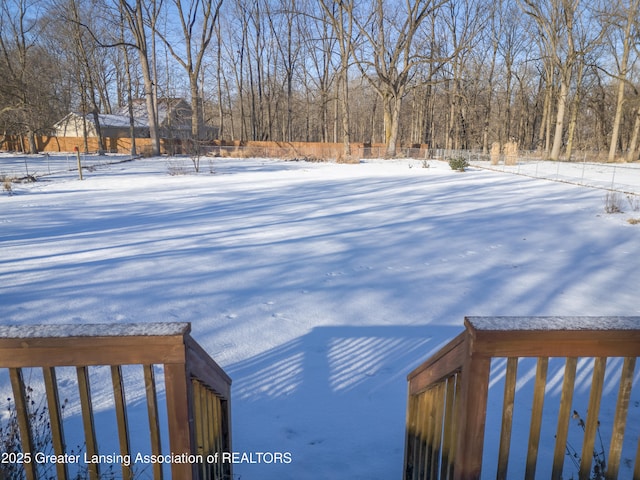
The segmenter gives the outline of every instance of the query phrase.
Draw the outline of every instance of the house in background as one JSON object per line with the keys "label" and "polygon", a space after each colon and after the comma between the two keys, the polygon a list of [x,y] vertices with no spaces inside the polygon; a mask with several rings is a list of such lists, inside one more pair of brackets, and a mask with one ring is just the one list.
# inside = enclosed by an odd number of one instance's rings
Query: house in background
{"label": "house in background", "polygon": [[[157,110],[159,134],[161,138],[187,138],[191,135],[192,125],[192,108],[183,98],[159,98],[157,102]],[[149,123],[148,118],[148,113],[145,99],[137,99],[132,102],[133,117],[148,127]],[[125,105],[115,112],[118,115],[129,118],[129,106]]]}
{"label": "house in background", "polygon": [[[188,138],[191,134],[191,120],[192,110],[190,106],[183,98],[160,98],[158,102],[158,122],[160,138]],[[79,113],[71,112],[54,125],[54,136],[61,137],[84,137],[85,129],[87,137],[99,137],[93,114],[83,115]],[[114,114],[98,114],[98,120],[102,137],[107,138],[130,138],[130,127],[129,106],[127,105],[117,110]],[[134,134],[136,138],[148,138],[150,135],[147,109],[145,99],[140,99],[132,102],[132,106],[134,121]]]}
{"label": "house in background", "polygon": [[[86,137],[98,137],[98,134],[93,114],[88,114],[84,117],[81,113],[71,112],[53,126],[53,136],[60,137],[76,137],[80,138],[84,137],[86,129]],[[125,138],[130,137],[130,121],[128,116],[117,115],[113,114],[98,114],[98,119],[101,131],[103,137],[110,138]],[[147,125],[134,118],[134,135],[138,138],[144,138],[149,137],[149,129]]]}

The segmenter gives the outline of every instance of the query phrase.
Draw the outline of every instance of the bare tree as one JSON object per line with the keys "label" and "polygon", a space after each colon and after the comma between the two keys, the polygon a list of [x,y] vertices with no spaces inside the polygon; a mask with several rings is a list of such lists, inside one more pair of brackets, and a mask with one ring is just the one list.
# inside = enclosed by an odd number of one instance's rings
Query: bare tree
{"label": "bare tree", "polygon": [[264,7],[263,0],[254,0],[250,3],[238,1],[238,5],[243,23],[243,57],[246,57],[246,72],[247,78],[240,78],[242,82],[247,81],[248,99],[251,139],[256,140],[267,140],[272,138],[273,131],[272,118],[272,111],[274,107],[271,103],[270,81],[271,77],[270,64],[275,68],[275,60],[272,43],[268,39],[269,28],[265,24]]}
{"label": "bare tree", "polygon": [[[304,37],[306,62],[303,62],[303,81],[306,87],[306,95],[313,103],[313,96],[319,98],[319,118],[317,118],[320,142],[329,142],[329,110],[330,96],[336,79],[333,59],[337,41],[333,32],[333,24],[335,19],[325,16],[319,19],[311,10],[316,4],[311,2],[310,9],[305,16],[306,20],[305,25],[306,31]],[[331,4],[323,2],[323,11]],[[313,109],[315,105],[309,105],[309,109]]]}
{"label": "bare tree", "polygon": [[[44,133],[51,124],[52,115],[59,114],[60,109],[55,107],[55,75],[52,69],[55,62],[40,42],[44,24],[39,15],[38,5],[25,0],[7,0],[0,3],[0,117],[13,133],[26,136],[30,153],[36,153],[38,149],[36,135]],[[43,82],[41,78],[47,78],[48,82]]]}
{"label": "bare tree", "polygon": [[414,39],[424,20],[435,10],[446,2],[442,0],[416,0],[404,2],[402,9],[396,4],[390,5],[384,0],[375,0],[372,11],[367,13],[361,18],[351,12],[359,34],[366,43],[358,46],[352,45],[355,62],[364,77],[368,79],[371,85],[377,92],[382,102],[386,150],[386,156],[396,156],[397,149],[402,101],[406,93],[416,65],[425,60],[415,48]]}
{"label": "bare tree", "polygon": [[80,101],[83,117],[84,150],[88,152],[87,125],[87,115],[91,113],[98,141],[98,149],[104,152],[105,148],[99,113],[104,110],[109,111],[109,104],[107,86],[101,79],[107,66],[102,61],[105,56],[98,53],[98,49],[102,50],[89,32],[97,32],[97,27],[92,20],[96,16],[96,12],[89,7],[81,11],[81,5],[75,0],[60,0],[52,5],[55,10],[65,12],[62,16],[54,17],[54,27],[55,33],[60,39],[60,47],[69,58],[69,65],[73,66],[71,71],[75,72],[77,85],[81,96]]}
{"label": "bare tree", "polygon": [[[630,56],[636,42],[640,10],[640,0],[618,0],[610,6],[613,8],[607,16],[613,26],[612,37],[608,43],[613,46],[620,44],[622,48],[622,56],[618,57],[616,48],[611,49],[616,59],[617,72],[613,75],[617,83],[617,91],[614,117],[612,127],[608,161],[614,161],[617,151],[622,117],[625,105],[625,90],[627,86],[630,69]],[[622,36],[615,35],[619,32]]]}
{"label": "bare tree", "polygon": [[285,95],[285,108],[282,137],[286,141],[293,141],[293,84],[295,71],[299,57],[301,48],[299,23],[302,19],[298,12],[295,0],[279,0],[275,5],[271,6],[270,2],[266,2],[266,16],[270,30],[270,35],[274,40],[281,62],[284,73]]}
{"label": "bare tree", "polygon": [[121,17],[120,28],[120,40],[125,70],[124,74],[126,84],[125,88],[126,92],[126,103],[128,111],[129,121],[129,133],[131,141],[130,153],[133,158],[137,153],[135,125],[135,120],[133,108],[133,88],[132,59],[129,51],[130,47],[126,45],[125,39],[124,22]]}
{"label": "bare tree", "polygon": [[140,65],[144,82],[144,88],[150,136],[152,141],[152,155],[160,155],[160,140],[158,128],[158,119],[154,92],[156,82],[155,77],[152,72],[150,61],[150,51],[148,41],[146,28],[145,7],[142,0],[135,0],[135,3],[130,3],[129,0],[119,0],[119,5],[122,15],[133,37],[133,45],[138,52]]}
{"label": "bare tree", "polygon": [[349,83],[348,78],[349,66],[351,62],[351,53],[353,49],[354,10],[355,6],[354,0],[336,2],[323,0],[320,0],[320,4],[330,24],[337,41],[339,48],[340,67],[339,70],[339,83],[338,88],[340,92],[339,101],[342,119],[342,132],[343,152],[348,158],[351,154],[351,136],[349,106]]}
{"label": "bare tree", "polygon": [[590,19],[591,14],[585,5],[581,5],[580,0],[520,0],[525,13],[533,19],[538,28],[544,51],[543,55],[549,59],[547,74],[550,75],[552,71],[557,71],[559,84],[556,102],[556,116],[554,137],[549,157],[553,160],[559,160],[564,138],[564,129],[566,112],[569,101],[570,89],[580,63],[584,60],[586,54],[599,40],[602,34],[602,30],[589,31],[592,26]]}
{"label": "bare tree", "polygon": [[474,0],[466,0],[458,2],[449,2],[446,7],[445,21],[449,27],[450,42],[451,46],[450,76],[447,80],[449,87],[449,106],[447,148],[459,149],[468,147],[468,121],[465,115],[463,105],[465,98],[465,90],[462,85],[464,77],[467,73],[466,66],[477,37],[478,31],[484,19],[480,9],[480,4]]}
{"label": "bare tree", "polygon": [[[247,41],[249,26],[249,20],[245,3],[239,0],[233,3],[233,9],[228,9],[229,15],[220,17],[220,43],[223,53],[221,61],[225,67],[220,73],[226,87],[227,99],[230,118],[230,138],[245,141],[248,137],[248,130],[246,110],[247,99],[244,79],[247,60]],[[231,72],[231,79],[227,78],[226,71]]]}
{"label": "bare tree", "polygon": [[502,61],[503,69],[501,73],[503,79],[504,99],[504,118],[500,121],[503,126],[499,136],[503,141],[509,141],[513,135],[512,128],[512,124],[514,120],[512,109],[514,91],[515,71],[519,63],[524,63],[517,60],[522,57],[523,50],[526,48],[526,36],[523,30],[520,10],[511,1],[499,1],[496,5],[498,9],[496,14],[499,16],[498,37],[498,53]]}
{"label": "bare tree", "polygon": [[637,151],[640,135],[640,104],[635,109],[634,121],[634,125],[632,131],[627,156],[627,161],[631,162],[636,160],[638,155]]}
{"label": "bare tree", "polygon": [[176,61],[180,64],[187,74],[189,81],[192,109],[192,134],[195,139],[200,139],[202,135],[201,129],[203,121],[202,96],[199,81],[205,53],[212,39],[220,8],[223,0],[172,0],[177,15],[170,14],[180,20],[182,39],[181,37],[182,47],[175,46],[168,38],[166,34],[155,29],[155,33],[161,38]]}

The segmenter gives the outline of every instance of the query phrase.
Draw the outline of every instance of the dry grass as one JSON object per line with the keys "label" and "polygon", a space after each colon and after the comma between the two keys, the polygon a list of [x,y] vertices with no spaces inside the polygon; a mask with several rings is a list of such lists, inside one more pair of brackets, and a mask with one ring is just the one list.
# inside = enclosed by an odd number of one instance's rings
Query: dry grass
{"label": "dry grass", "polygon": [[2,179],[3,186],[3,190],[9,194],[10,195],[12,195],[13,190],[12,189],[12,180],[11,178],[7,176],[3,176]]}
{"label": "dry grass", "polygon": [[517,165],[518,149],[518,144],[515,142],[509,142],[504,145],[503,150],[504,155],[505,159],[505,165]]}
{"label": "dry grass", "polygon": [[344,153],[340,152],[336,155],[336,163],[341,164],[358,164],[360,163],[360,159],[352,155],[345,155]]}
{"label": "dry grass", "polygon": [[493,143],[492,143],[490,152],[491,162],[492,165],[496,165],[499,163],[500,159],[501,150],[501,146],[499,142],[495,142]]}
{"label": "dry grass", "polygon": [[606,192],[604,199],[605,204],[604,207],[604,211],[609,214],[618,213],[622,213],[623,209],[621,203],[622,203],[620,195],[616,192]]}

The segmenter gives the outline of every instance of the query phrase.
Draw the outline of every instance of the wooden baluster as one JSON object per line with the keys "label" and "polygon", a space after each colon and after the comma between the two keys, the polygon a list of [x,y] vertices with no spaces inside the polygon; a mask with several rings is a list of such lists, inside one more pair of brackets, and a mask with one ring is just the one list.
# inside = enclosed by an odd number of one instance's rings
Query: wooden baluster
{"label": "wooden baluster", "polygon": [[529,437],[528,450],[526,462],[525,479],[534,479],[537,464],[537,460],[542,422],[542,416],[547,375],[548,367],[548,357],[539,357],[537,363],[531,418],[531,423]]}
{"label": "wooden baluster", "polygon": [[[154,365],[143,365],[147,405],[147,409],[150,433],[150,437],[151,451],[152,455],[161,455],[161,443],[158,408],[154,368]],[[163,480],[163,474],[162,464],[156,462],[152,465],[153,471],[153,476],[154,480]]]}
{"label": "wooden baluster", "polygon": [[561,480],[563,471],[564,460],[566,455],[568,432],[569,425],[572,413],[572,404],[576,374],[577,362],[577,357],[567,357],[565,365],[564,378],[562,391],[559,410],[553,466],[552,471],[552,480]]}
{"label": "wooden baluster", "polygon": [[445,396],[445,381],[440,382],[435,389],[434,396],[435,403],[434,407],[433,436],[433,444],[431,460],[430,478],[437,478],[440,468],[440,463],[442,451],[443,423]]}
{"label": "wooden baluster", "polygon": [[[63,424],[61,416],[61,409],[55,369],[54,367],[44,367],[42,368],[48,407],[51,435],[53,450],[56,455],[65,455],[65,450]],[[68,469],[66,463],[56,463],[56,474],[58,480],[66,480],[68,477]]]}
{"label": "wooden baluster", "polygon": [[33,446],[33,440],[29,418],[28,402],[21,368],[10,368],[9,371],[13,394],[16,412],[16,416],[18,424],[22,449],[22,453],[26,456],[29,455],[32,461],[23,463],[24,468],[27,480],[36,480],[37,476],[36,463],[34,459],[35,452]]}
{"label": "wooden baluster", "polygon": [[87,465],[89,473],[91,479],[98,479],[100,476],[100,466],[99,462],[94,462],[90,460],[98,453],[98,449],[95,432],[94,419],[92,404],[88,367],[84,366],[76,367],[80,400],[83,424],[86,449],[86,454],[90,461]]}
{"label": "wooden baluster", "polygon": [[[111,371],[115,409],[116,417],[118,428],[118,433],[120,453],[124,456],[131,456],[130,446],[129,431],[127,419],[126,402],[125,392],[123,384],[121,365],[111,365]],[[123,480],[131,480],[133,476],[131,465],[125,465],[124,463],[121,465]]]}
{"label": "wooden baluster", "polygon": [[631,391],[633,383],[633,378],[636,362],[636,357],[626,357],[624,359],[619,388],[611,442],[609,452],[607,468],[605,478],[608,480],[614,480],[618,478],[619,467],[626,424]]}
{"label": "wooden baluster", "polygon": [[418,396],[409,393],[407,403],[406,424],[405,447],[405,459],[404,463],[405,467],[403,473],[403,480],[412,480],[415,466],[416,456],[417,436],[416,432],[417,424],[417,420]]}
{"label": "wooden baluster", "polygon": [[507,362],[504,391],[501,432],[498,459],[497,480],[507,480],[508,463],[510,448],[514,408],[515,392],[517,377],[518,357],[508,357]]}
{"label": "wooden baluster", "polygon": [[454,436],[454,423],[455,407],[456,387],[457,373],[447,378],[446,383],[445,410],[443,424],[442,459],[441,463],[440,478],[447,479],[452,475],[453,457],[453,453],[455,441]]}
{"label": "wooden baluster", "polygon": [[595,359],[586,422],[581,457],[579,475],[580,480],[587,480],[590,478],[595,440],[599,423],[599,413],[607,359],[606,357],[600,357]]}

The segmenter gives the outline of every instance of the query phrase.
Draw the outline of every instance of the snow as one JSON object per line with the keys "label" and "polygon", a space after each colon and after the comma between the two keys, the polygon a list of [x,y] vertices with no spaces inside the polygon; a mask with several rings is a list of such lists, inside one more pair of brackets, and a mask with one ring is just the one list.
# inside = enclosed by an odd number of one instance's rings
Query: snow
{"label": "snow", "polygon": [[516,165],[506,165],[502,163],[493,166],[489,161],[477,160],[471,155],[472,164],[483,168],[538,178],[542,178],[555,181],[598,188],[614,190],[635,195],[640,195],[640,169],[638,164],[612,163],[595,163],[583,161],[570,162],[562,161],[552,162],[538,159],[520,158]]}
{"label": "snow", "polygon": [[[445,162],[402,160],[374,160],[356,165],[280,161],[276,159],[202,159],[201,172],[194,175],[190,158],[155,158],[105,165],[112,157],[83,157],[90,170],[78,181],[74,156],[21,157],[0,155],[0,174],[28,171],[43,175],[38,182],[15,184],[0,196],[0,302],[5,326],[110,324],[110,328],[136,323],[191,322],[193,337],[232,378],[233,449],[237,452],[291,452],[289,464],[236,464],[233,473],[243,480],[310,479],[329,478],[375,480],[402,478],[407,374],[463,330],[464,316],[577,317],[640,316],[637,288],[640,283],[640,227],[626,221],[640,216],[631,206],[622,214],[604,214],[604,190],[478,168],[454,173]],[[107,379],[92,386],[96,412],[102,416],[112,403]],[[491,394],[501,401],[504,366],[499,359],[493,367]],[[522,360],[519,393],[532,388],[535,367]],[[558,378],[564,366],[550,363],[548,395],[559,396]],[[629,417],[640,416],[639,376],[636,368]],[[543,426],[541,458],[552,456],[552,431]],[[589,382],[590,362],[579,363],[578,391]],[[605,391],[603,412],[615,410],[615,387]],[[528,431],[528,424],[516,415],[515,434]],[[630,422],[628,431],[637,439],[639,422]],[[516,478],[523,461],[510,460]],[[554,427],[554,416],[545,412],[545,426]],[[191,174],[175,176],[177,163]],[[114,427],[105,414],[95,422]],[[498,423],[490,410],[488,426]],[[145,422],[130,411],[130,420]]]}
{"label": "snow", "polygon": [[640,330],[640,317],[618,317],[614,316],[604,317],[574,316],[565,316],[559,317],[468,317],[469,324],[476,330],[488,331],[523,330],[552,330],[575,331],[588,330],[592,331],[615,330]]}
{"label": "snow", "polygon": [[167,322],[162,323],[116,324],[64,324],[42,325],[0,325],[0,338],[11,338],[15,339],[34,338],[92,337],[152,336],[164,336],[181,335],[190,330],[189,323]]}

